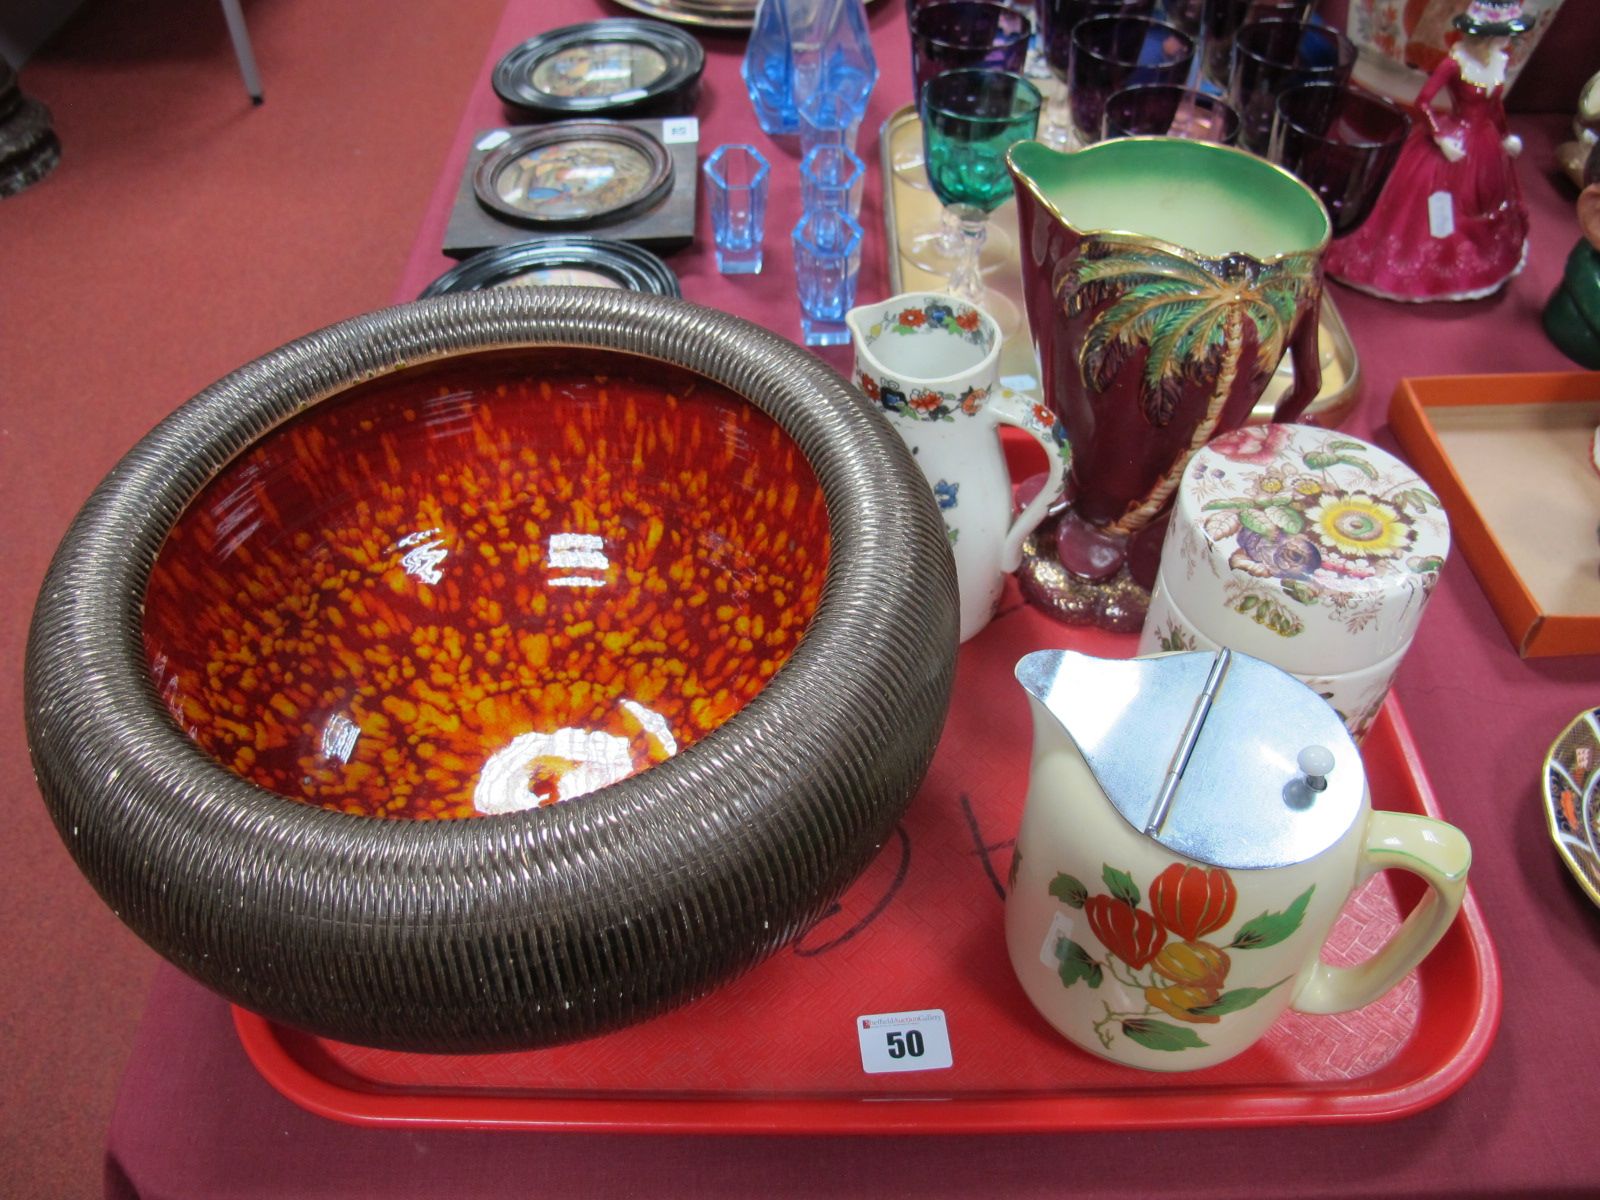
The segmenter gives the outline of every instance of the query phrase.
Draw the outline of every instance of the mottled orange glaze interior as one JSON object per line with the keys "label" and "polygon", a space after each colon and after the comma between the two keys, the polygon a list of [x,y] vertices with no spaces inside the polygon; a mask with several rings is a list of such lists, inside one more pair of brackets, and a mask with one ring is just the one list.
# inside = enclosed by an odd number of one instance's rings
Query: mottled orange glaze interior
{"label": "mottled orange glaze interior", "polygon": [[265,437],[225,469],[184,513],[160,554],[148,588],[143,628],[153,676],[174,719],[219,762],[276,794],[355,814],[425,819],[507,811],[574,797],[670,757],[725,721],[763,687],[798,645],[820,598],[829,550],[825,500],[803,453],[772,420],[722,386],[650,359],[593,351],[543,348],[472,356],[386,376],[319,405]]}

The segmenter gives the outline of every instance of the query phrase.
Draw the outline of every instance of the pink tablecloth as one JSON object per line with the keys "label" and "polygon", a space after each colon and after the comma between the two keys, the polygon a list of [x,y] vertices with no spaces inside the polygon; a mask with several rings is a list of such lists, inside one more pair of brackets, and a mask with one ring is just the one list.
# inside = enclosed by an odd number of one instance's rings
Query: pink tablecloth
{"label": "pink tablecloth", "polygon": [[[1472,883],[1501,956],[1505,1016],[1484,1066],[1453,1098],[1407,1120],[1360,1127],[1241,1128],[1207,1132],[916,1138],[724,1138],[355,1129],[301,1111],[266,1084],[243,1056],[224,1003],[168,968],[159,973],[108,1134],[108,1193],[120,1197],[627,1195],[1182,1195],[1592,1195],[1600,1182],[1600,1149],[1587,1120],[1599,1099],[1600,1023],[1593,1019],[1600,971],[1600,915],[1568,877],[1547,840],[1537,794],[1540,761],[1550,740],[1580,709],[1600,702],[1600,657],[1521,662],[1513,651],[1464,559],[1452,559],[1397,685],[1431,780],[1449,817],[1466,830],[1476,849]],[[1545,170],[1561,118],[1525,118],[1522,172],[1534,217],[1534,251],[1527,271],[1497,298],[1468,305],[1399,308],[1334,288],[1365,368],[1364,402],[1349,428],[1394,448],[1384,428],[1389,397],[1400,376],[1568,369],[1537,328],[1538,313],[1575,235],[1570,192]],[[687,298],[743,314],[793,338],[800,329],[785,241],[799,209],[793,149],[769,146],[775,169],[766,272],[757,277],[723,278],[697,247],[671,258]],[[516,42],[547,27],[620,12],[595,0],[510,0],[396,298],[410,298],[450,263],[437,250],[470,137],[504,120],[487,82],[487,67]],[[886,277],[873,132],[909,96],[903,11],[896,0],[879,0],[870,18],[882,76],[863,130],[863,157],[872,157],[862,224],[869,232],[861,294],[883,295]],[[725,140],[765,141],[755,129],[738,74],[740,37],[705,35],[709,64],[699,110],[702,153]],[[710,241],[703,211],[699,244]]]}

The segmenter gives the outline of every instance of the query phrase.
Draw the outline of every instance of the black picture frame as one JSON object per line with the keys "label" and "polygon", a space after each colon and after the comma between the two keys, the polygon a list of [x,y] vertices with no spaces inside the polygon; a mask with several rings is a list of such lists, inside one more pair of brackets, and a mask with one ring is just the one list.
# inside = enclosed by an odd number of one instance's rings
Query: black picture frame
{"label": "black picture frame", "polygon": [[[575,229],[614,223],[654,207],[670,190],[675,167],[663,144],[648,131],[618,122],[595,120],[562,122],[518,130],[478,161],[471,183],[479,203],[500,218],[521,226],[544,229]],[[594,163],[601,165],[631,156],[644,164],[644,178],[624,191],[569,211],[545,210],[507,198],[503,181],[527,160],[562,148],[589,147]],[[577,205],[584,198],[556,192],[549,199],[567,198]]]}
{"label": "black picture frame", "polygon": [[653,205],[580,224],[533,224],[508,218],[480,201],[473,182],[483,161],[524,133],[567,128],[593,122],[563,122],[541,126],[508,126],[480,131],[473,139],[440,247],[451,258],[464,259],[485,250],[546,236],[580,234],[641,245],[658,254],[668,254],[694,242],[698,185],[699,123],[694,115],[606,122],[609,126],[630,126],[650,136],[664,147],[673,164],[670,185]]}
{"label": "black picture frame", "polygon": [[492,248],[472,256],[439,276],[420,294],[419,299],[468,291],[485,290],[515,283],[530,273],[551,270],[574,269],[597,273],[610,279],[620,288],[655,295],[681,297],[681,287],[675,274],[660,258],[644,248],[631,243],[579,235],[559,235]]}
{"label": "black picture frame", "polygon": [[[501,58],[492,72],[491,85],[514,120],[567,119],[592,116],[676,115],[693,111],[706,61],[704,49],[693,35],[664,22],[635,18],[613,18],[557,28],[523,42]],[[645,58],[660,72],[636,85],[608,90],[608,80],[583,73],[586,55],[614,68],[629,56]],[[597,87],[591,91],[565,91],[557,84],[564,80],[580,86],[586,78]],[[573,63],[575,73],[564,75],[562,67]]]}

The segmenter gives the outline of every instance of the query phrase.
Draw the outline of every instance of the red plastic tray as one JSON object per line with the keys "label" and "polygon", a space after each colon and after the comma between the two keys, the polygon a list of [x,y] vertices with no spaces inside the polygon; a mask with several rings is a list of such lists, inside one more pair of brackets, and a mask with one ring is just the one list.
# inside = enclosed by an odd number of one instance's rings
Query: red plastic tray
{"label": "red plastic tray", "polygon": [[[792,947],[717,992],[661,1018],[587,1042],[540,1051],[464,1056],[406,1054],[345,1045],[299,1032],[235,1009],[236,1028],[254,1065],[282,1094],[315,1113],[362,1125],[722,1133],[930,1133],[1088,1130],[1382,1120],[1402,1117],[1442,1100],[1468,1080],[1489,1050],[1500,1015],[1500,980],[1492,946],[1472,896],[1438,948],[1396,989],[1375,1005],[1341,1016],[1285,1015],[1256,1047],[1227,1063],[1197,1072],[1155,1075],[1107,1063],[1065,1042],[1036,1014],[1016,983],[1003,946],[1003,886],[1026,788],[1031,738],[1026,701],[1010,674],[1016,659],[1033,648],[1064,645],[1109,657],[1132,653],[1134,638],[1068,630],[1015,603],[962,651],[951,714],[930,774],[879,858],[830,915]],[[858,1015],[933,1009],[946,1013],[954,1063],[949,1069],[895,1074],[864,1074],[854,1023]],[[1440,815],[1392,698],[1363,747],[1375,807]],[[1420,891],[1407,876],[1385,874],[1354,896],[1332,937],[1330,960],[1358,961],[1386,938]]]}

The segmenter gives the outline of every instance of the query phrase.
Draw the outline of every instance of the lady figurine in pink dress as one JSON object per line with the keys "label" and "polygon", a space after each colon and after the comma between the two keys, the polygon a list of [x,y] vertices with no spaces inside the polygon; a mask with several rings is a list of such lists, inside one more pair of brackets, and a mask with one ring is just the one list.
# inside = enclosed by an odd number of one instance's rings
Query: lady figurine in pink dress
{"label": "lady figurine in pink dress", "polygon": [[[1372,214],[1361,227],[1333,243],[1325,255],[1326,273],[1354,287],[1387,298],[1410,301],[1475,299],[1493,292],[1522,269],[1527,255],[1528,216],[1512,163],[1522,144],[1508,129],[1502,101],[1505,88],[1508,39],[1532,28],[1532,19],[1523,15],[1521,0],[1476,0],[1453,21],[1459,37],[1416,97],[1419,116]],[[1443,90],[1451,102],[1448,112],[1433,107],[1432,100]]]}

